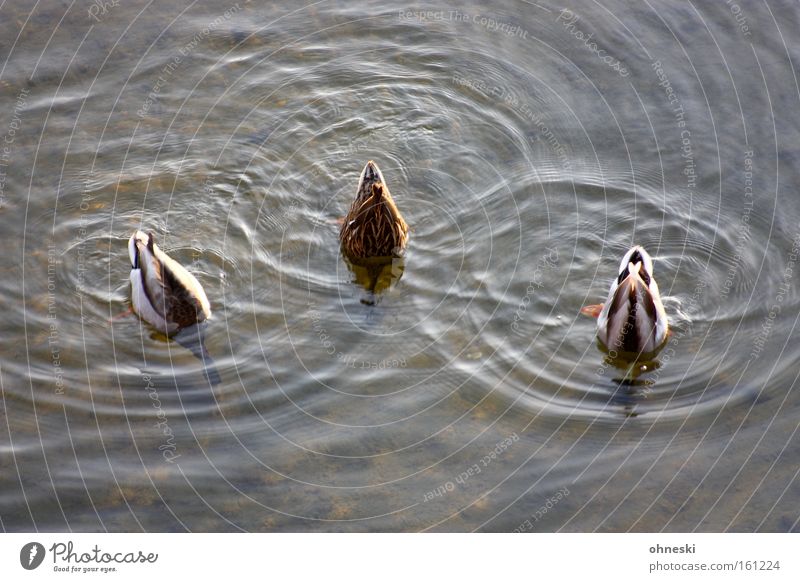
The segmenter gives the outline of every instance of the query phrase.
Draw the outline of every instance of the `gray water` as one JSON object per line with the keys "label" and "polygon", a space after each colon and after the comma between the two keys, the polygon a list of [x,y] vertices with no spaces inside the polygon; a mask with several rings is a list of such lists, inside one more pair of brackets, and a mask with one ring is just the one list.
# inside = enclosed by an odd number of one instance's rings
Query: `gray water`
{"label": "gray water", "polygon": [[[797,531],[800,501],[798,429],[798,247],[800,243],[798,80],[800,10],[795,2],[490,2],[451,7],[370,2],[152,4],[127,0],[116,3],[8,3],[0,5],[0,223],[6,247],[0,258],[3,351],[0,355],[0,525],[6,531]],[[129,301],[127,239],[137,227],[153,231],[160,245],[200,278],[213,306],[205,342],[223,381],[211,386],[194,354],[124,313]],[[606,360],[595,339],[595,321],[579,314],[584,305],[603,302],[621,256],[634,243],[649,249],[673,330],[667,347],[630,382]],[[372,307],[338,250],[338,223],[352,200],[361,168],[369,158],[377,161],[412,232],[401,275]]]}

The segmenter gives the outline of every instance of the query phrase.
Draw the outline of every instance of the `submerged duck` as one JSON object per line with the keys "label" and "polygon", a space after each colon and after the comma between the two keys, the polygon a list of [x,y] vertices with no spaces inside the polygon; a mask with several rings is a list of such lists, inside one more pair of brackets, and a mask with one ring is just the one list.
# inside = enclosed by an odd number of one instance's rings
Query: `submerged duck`
{"label": "submerged duck", "polygon": [[391,195],[380,170],[375,162],[370,160],[365,166],[360,177],[355,199],[343,223],[339,237],[343,251],[350,260],[356,262],[367,259],[402,257],[408,238],[408,226],[402,217]]}
{"label": "submerged duck", "polygon": [[658,350],[667,339],[668,323],[657,284],[653,276],[653,261],[649,254],[640,246],[633,246],[621,260],[618,277],[613,281],[605,305],[585,307],[583,313],[598,315],[598,339],[609,350],[640,355],[652,354]]}
{"label": "submerged duck", "polygon": [[137,230],[130,238],[128,247],[132,268],[130,272],[132,309],[143,319],[163,333],[170,336],[187,327],[205,321],[211,314],[209,301],[199,281],[181,265],[162,251],[155,243],[153,234]]}

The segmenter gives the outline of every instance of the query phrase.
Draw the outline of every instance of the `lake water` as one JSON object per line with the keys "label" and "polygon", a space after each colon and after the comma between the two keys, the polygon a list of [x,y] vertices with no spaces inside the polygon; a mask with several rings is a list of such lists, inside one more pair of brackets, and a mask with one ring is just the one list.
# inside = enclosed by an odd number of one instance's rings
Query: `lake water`
{"label": "lake water", "polygon": [[[13,531],[798,531],[800,499],[798,289],[800,228],[800,125],[797,121],[800,11],[795,3],[577,2],[468,2],[459,7],[362,2],[266,3],[63,3],[51,1],[0,6],[0,223],[6,247],[0,258],[3,350],[0,356],[0,527]],[[116,317],[129,301],[127,239],[136,228],[152,230],[162,248],[197,274],[213,305],[205,342],[223,381],[211,387],[196,356],[132,316]],[[579,314],[584,305],[603,302],[622,254],[635,243],[651,251],[673,334],[661,354],[628,382],[597,346],[595,321]],[[338,250],[338,219],[346,213],[366,160],[376,160],[412,232],[401,275],[371,306]]]}

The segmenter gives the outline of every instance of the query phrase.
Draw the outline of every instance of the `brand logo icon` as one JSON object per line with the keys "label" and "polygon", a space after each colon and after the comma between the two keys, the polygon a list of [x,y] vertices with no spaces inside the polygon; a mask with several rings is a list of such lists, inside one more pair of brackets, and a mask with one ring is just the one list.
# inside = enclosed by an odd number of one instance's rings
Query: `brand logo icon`
{"label": "brand logo icon", "polygon": [[30,542],[23,546],[20,552],[20,562],[23,568],[27,570],[33,570],[40,566],[45,557],[45,549],[43,545],[37,542]]}

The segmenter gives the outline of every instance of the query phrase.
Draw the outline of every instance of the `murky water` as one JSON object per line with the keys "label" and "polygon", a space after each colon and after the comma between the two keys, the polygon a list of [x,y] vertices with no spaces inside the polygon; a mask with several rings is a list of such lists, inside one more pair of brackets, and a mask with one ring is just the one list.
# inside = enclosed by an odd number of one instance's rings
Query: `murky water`
{"label": "murky water", "polygon": [[[0,195],[2,322],[0,437],[0,525],[6,530],[184,530],[783,531],[798,530],[800,392],[793,390],[798,371],[798,249],[800,242],[797,6],[792,1],[757,4],[659,2],[469,3],[456,10],[434,5],[316,2],[303,7],[256,2],[174,5],[125,1],[114,5],[13,4],[0,7]],[[162,248],[188,266],[204,285],[215,312],[205,341],[223,381],[209,386],[198,358],[130,316],[113,319],[128,303],[127,237],[139,227],[154,231]],[[674,333],[659,358],[630,383],[597,348],[594,321],[578,314],[582,306],[603,301],[622,254],[635,242],[650,250]],[[377,161],[412,232],[401,275],[372,307],[339,252],[337,222],[352,201],[359,173],[368,158]]]}

